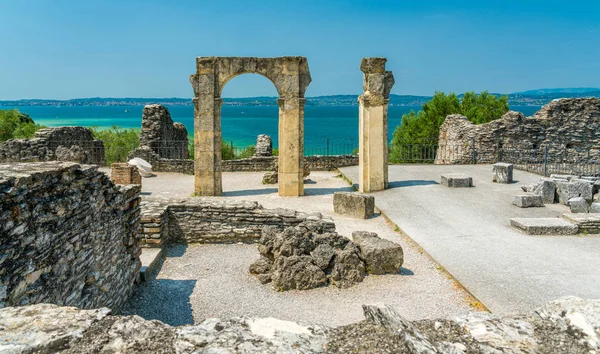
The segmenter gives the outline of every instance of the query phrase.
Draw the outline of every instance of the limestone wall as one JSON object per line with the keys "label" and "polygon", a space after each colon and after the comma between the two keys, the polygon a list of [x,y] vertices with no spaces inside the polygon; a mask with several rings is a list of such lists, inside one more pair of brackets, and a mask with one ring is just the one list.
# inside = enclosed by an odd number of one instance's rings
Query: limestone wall
{"label": "limestone wall", "polygon": [[33,139],[12,139],[0,144],[0,162],[23,162],[46,161],[71,161],[79,163],[83,163],[104,164],[104,146],[103,142],[94,138],[90,129],[82,127],[59,127],[55,128],[47,128],[37,131]]}
{"label": "limestone wall", "polygon": [[62,162],[0,164],[0,307],[42,303],[50,303],[88,308],[107,307],[118,310],[130,296],[139,272],[140,263],[139,258],[140,249],[135,237],[139,224],[139,186],[115,186],[105,174],[98,171],[96,166],[84,165]]}
{"label": "limestone wall", "polygon": [[186,128],[182,123],[174,122],[173,121],[167,108],[161,105],[156,104],[154,105],[146,105],[143,110],[142,123],[142,129],[140,135],[140,146],[145,146],[149,147],[162,158],[171,159],[188,159],[188,134]]}
{"label": "limestone wall", "polygon": [[587,148],[594,148],[591,154],[597,154],[600,147],[600,98],[575,98],[556,100],[546,105],[532,117],[526,117],[521,113],[510,111],[501,118],[485,124],[475,125],[468,121],[466,117],[459,115],[448,115],[440,128],[439,145],[435,163],[440,164],[472,163],[474,150],[476,163],[486,163],[495,162],[500,155],[512,154],[509,158],[523,159],[529,156],[514,155],[516,150],[520,152],[527,151],[539,152],[545,147],[548,154],[554,157],[559,156],[566,158],[587,156]]}
{"label": "limestone wall", "polygon": [[[150,199],[142,202],[142,213],[141,220],[142,232],[139,236],[141,244],[151,247],[156,247],[168,242],[192,242],[209,243],[258,242],[263,226],[274,226],[281,229],[289,226],[293,226],[307,220],[323,220],[322,215],[318,213],[308,214],[286,209],[264,209],[256,202],[249,202],[245,201],[237,202],[210,201],[194,198],[184,199]],[[327,232],[332,232],[336,229],[332,220],[326,218]]]}

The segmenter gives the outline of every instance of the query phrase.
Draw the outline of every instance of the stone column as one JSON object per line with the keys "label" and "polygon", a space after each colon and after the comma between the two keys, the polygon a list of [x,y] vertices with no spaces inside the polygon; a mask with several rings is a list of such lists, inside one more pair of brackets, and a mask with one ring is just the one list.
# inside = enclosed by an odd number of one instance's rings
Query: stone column
{"label": "stone column", "polygon": [[385,71],[386,58],[363,58],[360,67],[364,74],[363,87],[364,92],[359,98],[359,191],[365,193],[383,190],[388,187],[388,112],[389,94],[394,83],[394,79],[391,71]]}
{"label": "stone column", "polygon": [[278,138],[279,142],[278,175],[278,190],[280,196],[304,196],[303,180],[304,146],[304,109],[305,99],[296,97],[278,98],[279,112],[279,123]]}
{"label": "stone column", "polygon": [[222,194],[221,151],[221,124],[220,120],[222,100],[215,93],[215,63],[214,58],[197,58],[197,73],[191,76],[190,80],[195,91],[194,106],[194,142],[195,164],[194,168],[195,180],[195,195],[202,196],[218,196]]}

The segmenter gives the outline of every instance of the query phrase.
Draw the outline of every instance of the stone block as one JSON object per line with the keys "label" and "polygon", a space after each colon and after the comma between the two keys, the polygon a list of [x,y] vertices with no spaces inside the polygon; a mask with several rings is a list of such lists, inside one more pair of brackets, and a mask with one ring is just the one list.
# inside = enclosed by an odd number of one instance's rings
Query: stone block
{"label": "stone block", "polygon": [[542,197],[542,202],[545,204],[553,204],[556,198],[556,185],[553,179],[547,178],[543,178],[529,191],[534,194]]}
{"label": "stone block", "polygon": [[551,174],[550,177],[552,179],[563,180],[570,181],[571,179],[575,179],[579,178],[579,176],[573,175],[554,174],[553,174]]}
{"label": "stone block", "polygon": [[588,181],[581,180],[577,180],[567,181],[556,180],[555,182],[558,199],[561,204],[568,205],[569,199],[577,197],[582,197],[589,203],[591,203],[593,198],[593,184]]}
{"label": "stone block", "polygon": [[576,197],[568,200],[568,204],[572,213],[588,213],[589,209],[589,207],[585,199],[581,197]]}
{"label": "stone block", "polygon": [[447,187],[454,188],[473,187],[472,178],[464,174],[458,173],[449,173],[441,175],[441,184]]}
{"label": "stone block", "polygon": [[352,241],[359,247],[361,259],[365,260],[366,270],[368,274],[377,274],[398,273],[403,263],[403,251],[401,246],[394,242],[380,238],[376,233],[361,231],[356,231],[352,233]]}
{"label": "stone block", "polygon": [[374,215],[374,210],[375,204],[373,196],[366,195],[348,192],[335,192],[333,198],[334,212],[338,214],[350,216],[357,218],[366,219]]}
{"label": "stone block", "polygon": [[125,185],[130,184],[136,184],[141,186],[142,182],[142,179],[137,167],[135,166],[131,166],[126,163],[112,163],[111,166],[111,180],[116,184],[121,184]]}
{"label": "stone block", "polygon": [[509,184],[507,183],[512,183],[513,179],[513,164],[505,163],[497,163],[493,165],[493,182],[502,183]]}
{"label": "stone block", "polygon": [[521,208],[538,207],[543,207],[544,205],[542,201],[542,197],[538,195],[528,194],[522,194],[518,195],[515,195],[513,198],[512,204]]}
{"label": "stone block", "polygon": [[563,219],[557,218],[514,218],[510,220],[513,227],[521,231],[531,235],[572,235],[577,234],[578,230],[577,226]]}
{"label": "stone block", "polygon": [[589,209],[589,212],[592,213],[600,213],[600,203],[596,202],[592,203]]}
{"label": "stone block", "polygon": [[277,184],[278,182],[278,173],[276,172],[269,172],[265,173],[262,180],[262,184]]}

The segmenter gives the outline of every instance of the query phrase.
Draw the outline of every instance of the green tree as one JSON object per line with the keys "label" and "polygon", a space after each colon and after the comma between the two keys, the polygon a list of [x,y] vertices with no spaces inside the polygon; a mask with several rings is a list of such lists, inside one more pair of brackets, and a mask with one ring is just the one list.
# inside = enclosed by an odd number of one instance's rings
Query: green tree
{"label": "green tree", "polygon": [[111,128],[102,130],[97,127],[91,127],[92,133],[95,138],[103,141],[105,149],[105,159],[107,164],[111,164],[115,162],[126,162],[128,154],[139,146],[140,134],[140,129],[132,128],[123,128],[116,126],[112,126]]}
{"label": "green tree", "polygon": [[28,115],[20,113],[16,108],[11,110],[0,110],[0,142],[2,142],[11,139],[19,139],[32,138],[37,130],[45,127],[34,123],[34,122]]}
{"label": "green tree", "polygon": [[406,159],[405,154],[407,145],[437,144],[440,127],[448,114],[461,114],[465,116],[472,122],[476,124],[486,123],[501,117],[509,108],[507,96],[496,97],[486,91],[479,94],[472,92],[466,92],[461,99],[454,93],[446,94],[442,92],[436,92],[431,100],[422,105],[422,110],[416,112],[412,111],[403,115],[401,123],[394,131],[390,149],[390,162],[400,162]]}

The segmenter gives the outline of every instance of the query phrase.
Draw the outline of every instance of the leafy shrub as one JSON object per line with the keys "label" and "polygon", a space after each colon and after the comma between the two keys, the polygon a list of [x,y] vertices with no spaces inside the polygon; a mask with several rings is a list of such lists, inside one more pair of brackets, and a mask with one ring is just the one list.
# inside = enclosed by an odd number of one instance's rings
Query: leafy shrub
{"label": "leafy shrub", "polygon": [[132,128],[122,128],[117,126],[113,126],[109,129],[100,129],[97,127],[91,127],[92,133],[95,138],[103,141],[105,149],[105,159],[107,164],[111,164],[115,162],[126,162],[128,154],[139,146],[140,136],[140,129]]}
{"label": "leafy shrub", "polygon": [[37,130],[45,127],[34,123],[34,122],[29,116],[20,112],[16,109],[11,110],[0,110],[0,142],[2,142],[11,139],[21,139],[32,138]]}

